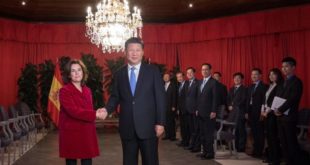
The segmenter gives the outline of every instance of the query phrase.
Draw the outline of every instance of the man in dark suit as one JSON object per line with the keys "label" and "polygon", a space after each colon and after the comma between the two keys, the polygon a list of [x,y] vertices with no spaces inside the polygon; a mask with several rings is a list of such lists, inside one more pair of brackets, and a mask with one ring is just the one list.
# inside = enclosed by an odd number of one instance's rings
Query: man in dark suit
{"label": "man in dark suit", "polygon": [[282,71],[286,78],[284,83],[277,92],[277,96],[287,100],[285,103],[274,111],[277,116],[278,122],[279,136],[285,161],[289,165],[303,164],[306,162],[299,162],[303,159],[298,158],[299,153],[299,145],[297,141],[296,128],[297,119],[298,113],[298,109],[302,94],[303,90],[303,86],[302,82],[295,74],[296,62],[294,58],[290,57],[287,57],[282,60]]}
{"label": "man in dark suit", "polygon": [[267,86],[261,81],[262,73],[260,69],[258,68],[254,68],[251,72],[251,77],[253,84],[248,88],[247,105],[247,110],[246,117],[249,121],[251,129],[253,136],[253,150],[252,155],[259,158],[262,157],[262,153],[264,148],[264,133],[263,122],[260,117],[261,111],[261,106],[264,102],[264,100],[265,94],[267,90]]}
{"label": "man in dark suit", "polygon": [[158,137],[163,134],[166,114],[166,109],[165,92],[162,79],[158,68],[152,65],[142,63],[144,45],[142,40],[138,38],[129,38],[125,44],[125,54],[129,64],[120,69],[113,77],[113,87],[111,95],[107,103],[106,109],[109,113],[113,112],[118,105],[120,105],[119,126],[119,130],[122,143],[123,153],[123,165],[138,165],[138,151],[140,150],[142,157],[142,165],[159,165],[158,154]]}
{"label": "man in dark suit", "polygon": [[206,64],[202,64],[202,68],[201,70],[203,78],[203,79],[200,84],[199,89],[197,103],[197,109],[196,114],[199,118],[200,131],[201,137],[201,142],[203,147],[203,151],[201,155],[200,154],[201,159],[214,159],[214,146],[213,148],[214,140],[214,136],[216,120],[216,116],[218,108],[219,102],[219,86],[218,82],[214,79],[213,79],[211,75],[211,71],[212,67],[211,64],[205,63]]}
{"label": "man in dark suit", "polygon": [[163,140],[168,140],[175,141],[176,139],[176,126],[175,122],[176,114],[176,88],[174,84],[170,81],[170,74],[168,73],[166,73],[163,75],[163,79],[165,83],[165,90],[167,107],[166,110],[166,121],[165,134],[165,138],[164,136]]}
{"label": "man in dark suit", "polygon": [[[245,152],[246,140],[246,135],[245,118],[246,102],[247,90],[245,86],[243,84],[244,75],[242,73],[238,72],[233,75],[234,86],[233,86],[229,91],[227,99],[227,103],[229,112],[228,118],[231,118],[236,119],[236,124],[237,122],[235,134],[236,136],[235,142],[236,146],[238,152]],[[230,121],[232,120],[227,119]]]}
{"label": "man in dark suit", "polygon": [[186,109],[186,89],[188,85],[188,83],[184,78],[184,73],[180,72],[179,71],[176,75],[176,76],[178,83],[177,106],[177,110],[179,114],[180,123],[181,133],[181,142],[176,145],[183,147],[184,147],[189,145],[190,137],[189,122],[189,118],[188,116],[189,114]]}
{"label": "man in dark suit", "polygon": [[193,67],[189,67],[186,71],[188,85],[186,89],[186,109],[189,115],[188,116],[189,125],[190,131],[190,143],[188,147],[186,147],[184,148],[192,151],[190,152],[200,152],[201,148],[200,138],[199,131],[199,122],[198,118],[195,113],[197,109],[197,98],[198,94],[199,82],[195,77],[195,70]]}
{"label": "man in dark suit", "polygon": [[[214,72],[213,74],[213,78],[218,81],[219,85],[220,96],[219,97],[219,112],[225,112],[227,105],[227,87],[222,83],[221,82],[222,74],[219,72]],[[223,117],[224,113],[219,113],[217,116],[217,118],[223,119]]]}

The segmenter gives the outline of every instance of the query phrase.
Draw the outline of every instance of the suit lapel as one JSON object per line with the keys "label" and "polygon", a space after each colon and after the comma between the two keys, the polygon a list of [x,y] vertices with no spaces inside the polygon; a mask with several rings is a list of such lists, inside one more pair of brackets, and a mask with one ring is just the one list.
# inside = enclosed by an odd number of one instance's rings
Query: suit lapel
{"label": "suit lapel", "polygon": [[126,88],[130,95],[133,95],[131,94],[130,83],[128,73],[128,65],[124,67],[123,72],[123,76],[121,77],[124,77],[124,81],[122,81],[126,83],[125,84]]}
{"label": "suit lapel", "polygon": [[145,64],[141,63],[141,64],[138,77],[136,87],[134,96],[138,96],[137,95],[141,88],[144,76],[145,66]]}
{"label": "suit lapel", "polygon": [[[210,82],[212,78],[211,76],[204,86],[201,93],[204,93],[205,91],[209,86]],[[203,83],[203,82],[204,81],[200,82]]]}

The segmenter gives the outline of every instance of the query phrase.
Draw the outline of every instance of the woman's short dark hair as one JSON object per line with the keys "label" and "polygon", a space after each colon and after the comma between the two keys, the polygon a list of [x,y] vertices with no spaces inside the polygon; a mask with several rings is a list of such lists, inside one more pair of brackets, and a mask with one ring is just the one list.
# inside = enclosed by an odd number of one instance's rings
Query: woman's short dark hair
{"label": "woman's short dark hair", "polygon": [[73,64],[77,64],[81,66],[83,73],[83,77],[81,83],[83,85],[85,85],[86,82],[88,77],[88,72],[86,67],[82,61],[81,60],[73,59],[74,60],[70,60],[66,65],[64,69],[64,70],[63,74],[64,72],[63,79],[64,83],[68,83],[71,82],[71,76],[70,78],[71,72],[71,67]]}
{"label": "woman's short dark hair", "polygon": [[278,68],[274,68],[270,70],[269,75],[272,73],[274,73],[276,76],[277,77],[276,82],[278,84],[282,83],[284,80],[284,79],[281,72]]}
{"label": "woman's short dark hair", "polygon": [[233,78],[236,78],[234,77],[238,76],[242,79],[244,79],[244,75],[240,72],[235,73],[233,74]]}

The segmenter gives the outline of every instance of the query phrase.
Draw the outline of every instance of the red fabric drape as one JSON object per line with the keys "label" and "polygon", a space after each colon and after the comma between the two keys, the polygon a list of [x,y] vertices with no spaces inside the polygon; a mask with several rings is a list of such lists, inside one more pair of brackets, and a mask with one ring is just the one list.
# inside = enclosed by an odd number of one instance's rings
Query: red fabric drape
{"label": "red fabric drape", "polygon": [[[260,67],[264,71],[265,81],[267,78],[267,71],[273,67],[279,67],[282,57],[289,54],[295,57],[298,63],[297,70],[298,75],[302,78],[305,88],[301,107],[310,107],[310,88],[306,85],[310,83],[308,71],[310,68],[309,64],[310,46],[310,5],[283,8],[235,16],[181,24],[146,24],[143,30],[143,39],[145,43],[145,56],[155,62],[167,64],[170,70],[176,63],[176,58],[178,53],[181,68],[184,69],[189,66],[193,66],[198,70],[196,74],[200,75],[200,65],[204,62],[212,63],[214,70],[223,72],[223,80],[226,85],[230,86],[232,73],[238,71],[244,72],[246,76],[246,82],[249,83],[249,72],[252,67]],[[4,19],[0,19],[0,74],[2,79],[0,82],[0,104],[7,106],[15,102],[17,94],[17,79],[20,73],[20,69],[28,62],[36,64],[43,62],[46,59],[51,59],[55,62],[57,57],[67,55],[76,58],[80,57],[81,52],[94,54],[100,65],[104,66],[104,60],[123,55],[122,54],[110,55],[104,54],[85,37],[85,28],[83,23],[50,24],[48,23],[26,23],[18,21]]]}

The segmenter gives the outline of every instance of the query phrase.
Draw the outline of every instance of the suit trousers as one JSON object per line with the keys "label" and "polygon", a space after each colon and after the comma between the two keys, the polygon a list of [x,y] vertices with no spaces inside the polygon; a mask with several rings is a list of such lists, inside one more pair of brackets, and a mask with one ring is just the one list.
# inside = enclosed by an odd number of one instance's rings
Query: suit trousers
{"label": "suit trousers", "polygon": [[180,115],[180,119],[181,135],[182,140],[181,142],[184,146],[188,146],[190,141],[190,121],[189,123],[190,115],[188,114],[182,114]]}
{"label": "suit trousers", "polygon": [[242,151],[246,150],[245,149],[247,136],[246,132],[246,128],[245,123],[246,123],[244,118],[239,118],[241,119],[238,119],[236,127],[236,131],[235,133],[236,137],[235,142],[237,150]]}
{"label": "suit trousers", "polygon": [[278,117],[277,124],[278,122],[278,127],[280,142],[282,147],[282,151],[284,159],[287,165],[294,165],[299,164],[297,158],[300,148],[297,140],[296,127],[296,122],[292,121],[286,121],[285,119],[286,117],[284,116],[280,116],[282,117]]}
{"label": "suit trousers", "polygon": [[131,139],[122,139],[123,157],[123,165],[138,165],[138,155],[139,151],[140,151],[142,159],[142,165],[159,165],[158,152],[158,138],[156,137],[148,139],[140,139],[135,133],[135,137]]}
{"label": "suit trousers", "polygon": [[191,133],[190,142],[190,147],[194,149],[200,149],[201,147],[200,134],[199,119],[195,114],[191,114],[189,115],[190,129],[190,135]]}
{"label": "suit trousers", "polygon": [[264,131],[264,122],[260,120],[260,110],[255,110],[251,109],[249,113],[249,120],[250,126],[253,136],[253,154],[257,156],[262,156],[263,151],[264,147],[264,138],[265,140]]}
{"label": "suit trousers", "polygon": [[174,112],[170,110],[171,111],[167,111],[166,116],[166,123],[165,130],[166,138],[173,139],[177,138],[176,137],[176,121],[175,123],[176,112]]}
{"label": "suit trousers", "polygon": [[203,154],[205,155],[214,156],[214,138],[216,123],[216,119],[205,118],[199,117],[200,127],[200,133],[201,143],[203,147]]}

